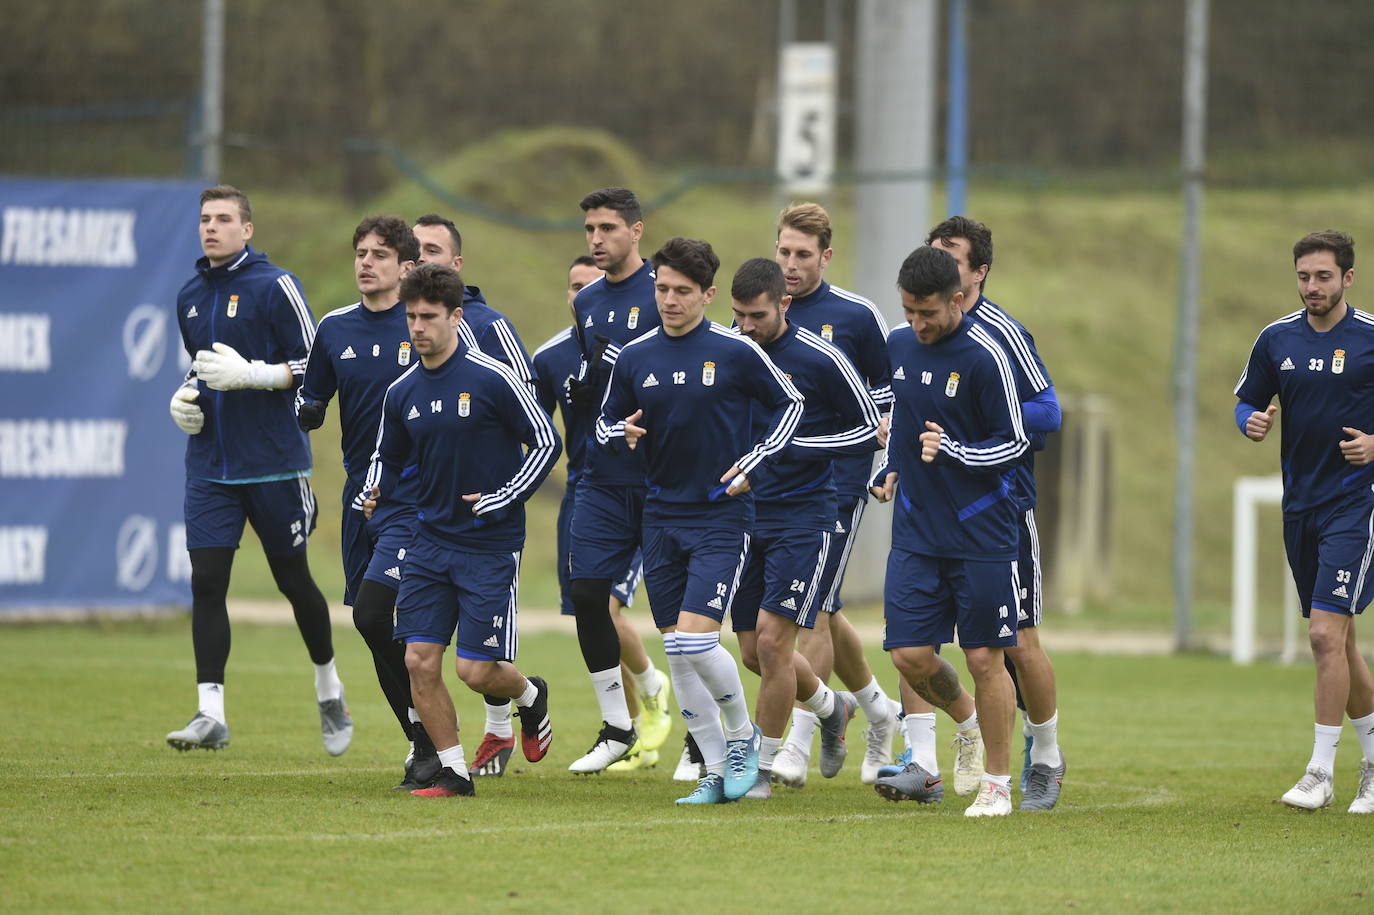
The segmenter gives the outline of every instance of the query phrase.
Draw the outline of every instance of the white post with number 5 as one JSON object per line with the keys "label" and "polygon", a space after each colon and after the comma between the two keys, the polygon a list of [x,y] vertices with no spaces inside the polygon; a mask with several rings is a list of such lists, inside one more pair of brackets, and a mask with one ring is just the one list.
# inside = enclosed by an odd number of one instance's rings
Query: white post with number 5
{"label": "white post with number 5", "polygon": [[836,126],[836,103],[835,52],[830,44],[823,42],[792,42],[783,47],[780,71],[780,79],[777,158],[777,172],[788,194],[819,194],[830,190],[834,170]]}

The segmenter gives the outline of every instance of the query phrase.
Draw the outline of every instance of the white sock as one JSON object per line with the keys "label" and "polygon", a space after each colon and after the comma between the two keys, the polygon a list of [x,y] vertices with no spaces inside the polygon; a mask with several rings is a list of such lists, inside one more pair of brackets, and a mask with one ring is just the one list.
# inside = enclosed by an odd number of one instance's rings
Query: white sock
{"label": "white sock", "polygon": [[765,737],[761,737],[758,766],[762,770],[771,770],[775,758],[781,747],[782,737]]}
{"label": "white sock", "polygon": [[198,683],[198,711],[217,721],[222,724],[227,724],[224,707],[223,683]]}
{"label": "white sock", "polygon": [[332,658],[327,663],[314,665],[315,671],[315,687],[318,702],[341,698],[343,689],[342,684],[336,672],[335,662]]}
{"label": "white sock", "polygon": [[870,723],[881,720],[889,720],[892,716],[892,704],[874,675],[868,685],[857,691],[854,694],[866,718]]}
{"label": "white sock", "polygon": [[624,730],[630,729],[632,723],[628,710],[620,666],[617,664],[614,668],[589,673],[596,695],[602,718],[610,726]]}
{"label": "white sock", "polygon": [[446,749],[437,751],[441,766],[449,768],[459,777],[468,778],[469,774],[465,759],[464,751],[461,744]]}
{"label": "white sock", "polygon": [[412,723],[421,723],[421,719],[416,709],[413,706],[408,708],[407,712],[409,721]]}
{"label": "white sock", "polygon": [[663,675],[651,662],[644,672],[637,672],[631,671],[637,691],[641,696],[655,696],[660,692],[663,684]]}
{"label": "white sock", "polygon": [[1041,764],[1056,767],[1060,765],[1061,759],[1057,739],[1057,710],[1047,721],[1038,724],[1031,722],[1029,718],[1025,717],[1025,729],[1032,736],[1031,764]]}
{"label": "white sock", "polygon": [[670,676],[684,720],[697,744],[708,772],[724,773],[725,738],[720,725],[720,711],[709,690],[701,680],[692,664],[678,651],[674,633],[664,633],[664,641]]}
{"label": "white sock", "polygon": [[1318,768],[1330,776],[1334,774],[1334,764],[1342,726],[1326,726],[1319,724],[1315,724],[1315,736],[1313,753],[1307,768]]}
{"label": "white sock", "polygon": [[978,720],[976,712],[965,721],[956,723],[956,729],[961,732],[973,730],[978,728]]}
{"label": "white sock", "polygon": [[1374,713],[1358,719],[1351,719],[1351,723],[1355,730],[1362,749],[1363,758],[1370,761],[1374,761]]}
{"label": "white sock", "polygon": [[525,688],[521,695],[515,699],[517,705],[522,708],[529,708],[538,697],[538,690],[535,684],[527,678]]}
{"label": "white sock", "polygon": [[692,666],[721,710],[726,739],[744,739],[752,736],[753,728],[738,666],[733,656],[719,644],[719,633],[677,633],[677,649]]}
{"label": "white sock", "polygon": [[912,750],[912,760],[933,776],[940,775],[936,749],[936,713],[907,713],[903,719],[903,727],[908,745]]}
{"label": "white sock", "polygon": [[485,717],[484,731],[498,737],[508,738],[513,736],[512,717],[512,704],[508,701],[499,705],[493,705],[484,701]]}
{"label": "white sock", "polygon": [[1009,774],[1005,775],[993,775],[985,772],[981,780],[991,783],[1000,787],[1009,794],[1011,787],[1011,777]]}
{"label": "white sock", "polygon": [[835,692],[821,682],[816,692],[811,696],[803,700],[803,704],[820,718],[825,718],[834,713]]}
{"label": "white sock", "polygon": [[792,725],[786,741],[786,746],[791,747],[805,759],[809,760],[816,730],[819,725],[819,720],[814,712],[807,709],[794,707],[792,714]]}

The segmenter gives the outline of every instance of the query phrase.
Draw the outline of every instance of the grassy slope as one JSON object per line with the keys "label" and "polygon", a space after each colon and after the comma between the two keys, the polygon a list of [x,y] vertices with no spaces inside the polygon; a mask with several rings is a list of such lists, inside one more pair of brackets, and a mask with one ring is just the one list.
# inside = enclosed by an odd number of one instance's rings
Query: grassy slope
{"label": "grassy slope", "polygon": [[[192,670],[186,621],[95,626],[14,628],[0,643],[0,873],[0,908],[16,911],[290,910],[386,911],[480,906],[507,911],[604,911],[607,897],[635,912],[731,911],[762,906],[781,911],[890,911],[905,899],[955,900],[997,910],[1178,911],[1297,910],[1368,911],[1374,873],[1350,856],[1374,840],[1374,817],[1347,816],[1359,748],[1350,739],[1338,758],[1337,807],[1315,815],[1288,810],[1271,800],[1297,776],[1309,746],[1307,671],[1262,665],[1242,670],[1210,658],[1115,658],[1062,655],[1056,659],[1065,703],[1061,734],[1070,770],[1064,797],[1055,813],[973,823],[961,816],[967,801],[950,793],[938,807],[889,804],[859,784],[854,761],[833,781],[812,774],[804,792],[781,792],[773,801],[686,811],[671,803],[687,789],[668,780],[672,763],[633,777],[578,778],[565,771],[597,724],[573,638],[551,633],[523,638],[521,665],[550,679],[556,738],[549,758],[535,767],[518,761],[505,779],[479,783],[475,800],[424,801],[391,791],[405,747],[378,691],[360,680],[369,667],[360,639],[340,639],[341,669],[354,672],[350,697],[358,731],[347,755],[331,760],[320,748],[306,658],[291,627],[238,625],[228,699],[234,743],[223,753],[176,754],[162,742],[162,733],[185,720]],[[482,702],[459,686],[455,696],[471,747]],[[874,651],[873,666],[888,681],[891,667]],[[941,719],[942,747],[952,727]]]}
{"label": "grassy slope", "polygon": [[[1030,327],[1061,393],[1103,393],[1114,404],[1110,600],[1090,617],[1124,625],[1163,625],[1169,617],[1174,445],[1172,398],[1180,207],[1171,191],[1108,191],[1097,181],[1091,188],[1064,183],[1037,190],[992,183],[974,186],[969,211],[994,228],[998,252],[988,292]],[[1277,471],[1277,443],[1250,446],[1233,430],[1231,391],[1256,333],[1269,321],[1297,307],[1288,249],[1298,236],[1312,229],[1337,224],[1362,239],[1374,235],[1374,184],[1342,190],[1290,191],[1212,190],[1206,202],[1197,471],[1196,594],[1201,625],[1220,625],[1230,594],[1230,486],[1235,476]],[[462,216],[468,279],[514,319],[530,350],[565,325],[562,287],[566,263],[584,248],[577,230],[542,232],[516,229]],[[394,212],[412,217],[432,209],[452,210],[409,182],[398,182],[397,190],[364,206],[272,195],[257,200],[261,246],[302,276],[317,313],[354,300],[347,241],[358,216],[366,212]],[[630,165],[555,174],[528,168],[527,140],[517,134],[465,152],[432,168],[445,187],[473,188],[504,202],[535,199],[528,211],[576,219],[576,199],[584,189],[619,179]],[[741,260],[769,252],[776,206],[770,190],[705,185],[648,218],[645,252],[677,233],[710,239],[721,256],[723,285]],[[332,424],[314,435],[318,485],[325,513],[312,555],[320,576],[337,594],[337,433]],[[550,486],[532,508],[524,582],[526,599],[546,607],[553,601],[551,529],[557,499]],[[851,268],[852,211],[843,195],[834,205],[837,255],[828,276],[848,284]],[[246,573],[235,577],[235,594],[272,597],[274,592],[254,549],[243,556]],[[1281,587],[1276,511],[1264,543],[1265,590]],[[727,321],[729,301],[723,292],[711,309],[712,317]],[[667,185],[650,177],[639,185],[645,200]],[[557,193],[565,199],[564,213],[546,202]],[[1362,303],[1358,282],[1351,298]]]}

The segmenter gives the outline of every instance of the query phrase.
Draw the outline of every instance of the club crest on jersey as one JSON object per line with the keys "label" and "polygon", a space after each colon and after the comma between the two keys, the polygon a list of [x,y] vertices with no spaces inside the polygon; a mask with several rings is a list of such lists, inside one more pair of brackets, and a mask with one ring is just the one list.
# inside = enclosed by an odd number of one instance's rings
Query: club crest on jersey
{"label": "club crest on jersey", "polygon": [[959,383],[960,375],[956,372],[951,372],[948,377],[947,383],[945,387],[945,395],[952,398],[956,395]]}
{"label": "club crest on jersey", "polygon": [[236,294],[229,297],[227,309],[227,316],[231,318],[235,317],[238,310],[239,296]]}
{"label": "club crest on jersey", "polygon": [[404,366],[409,365],[411,354],[411,342],[404,341],[399,344],[397,359],[399,365]]}
{"label": "club crest on jersey", "polygon": [[1331,370],[1333,374],[1343,374],[1345,358],[1345,350],[1341,349],[1335,349],[1333,356]]}
{"label": "club crest on jersey", "polygon": [[703,363],[702,382],[703,386],[710,386],[714,385],[716,374],[716,364],[712,361],[707,361]]}
{"label": "club crest on jersey", "polygon": [[640,309],[637,305],[630,309],[627,321],[627,329],[636,329],[638,325]]}
{"label": "club crest on jersey", "polygon": [[458,403],[458,414],[461,418],[470,416],[471,410],[471,396],[467,391],[459,394]]}
{"label": "club crest on jersey", "polygon": [[834,333],[833,326],[829,324],[823,324],[821,328],[821,337],[828,342],[833,342]]}

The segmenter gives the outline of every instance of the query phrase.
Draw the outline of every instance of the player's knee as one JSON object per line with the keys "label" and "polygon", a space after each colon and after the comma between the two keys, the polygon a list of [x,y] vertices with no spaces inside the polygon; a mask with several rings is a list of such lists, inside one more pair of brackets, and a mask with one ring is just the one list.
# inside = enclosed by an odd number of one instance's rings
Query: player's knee
{"label": "player's knee", "polygon": [[462,658],[455,658],[455,672],[468,688],[476,692],[483,693],[487,692],[496,673],[497,666],[494,662],[486,661],[478,661]]}
{"label": "player's knee", "polygon": [[997,676],[1006,676],[1002,652],[996,649],[984,648],[972,648],[965,652],[967,665],[970,675],[976,680],[981,682]]}
{"label": "player's knee", "polygon": [[575,614],[580,618],[593,618],[610,617],[609,601],[610,583],[608,579],[576,579],[569,584],[569,594],[572,600]]}
{"label": "player's knee", "polygon": [[309,596],[311,591],[318,591],[309,570],[307,556],[304,552],[286,557],[269,557],[269,567],[273,575],[275,584],[280,592],[295,604],[301,596]]}
{"label": "player's knee", "polygon": [[914,682],[927,679],[940,670],[940,659],[929,647],[901,647],[892,649],[890,653],[895,666],[909,681]]}
{"label": "player's knee", "polygon": [[408,645],[405,655],[405,663],[413,687],[422,688],[441,680],[442,660],[442,652],[430,652],[421,647],[424,643],[413,643]]}
{"label": "player's knee", "polygon": [[233,551],[226,549],[204,549],[190,551],[192,597],[194,601],[222,600],[228,589]]}
{"label": "player's knee", "polygon": [[1346,642],[1344,634],[1332,628],[1319,628],[1314,625],[1309,632],[1309,641],[1314,657],[1320,659],[1337,655],[1344,655],[1346,648]]}
{"label": "player's knee", "polygon": [[360,587],[354,601],[352,615],[355,628],[369,645],[392,640],[394,631],[393,614],[396,594],[395,590],[366,579]]}

